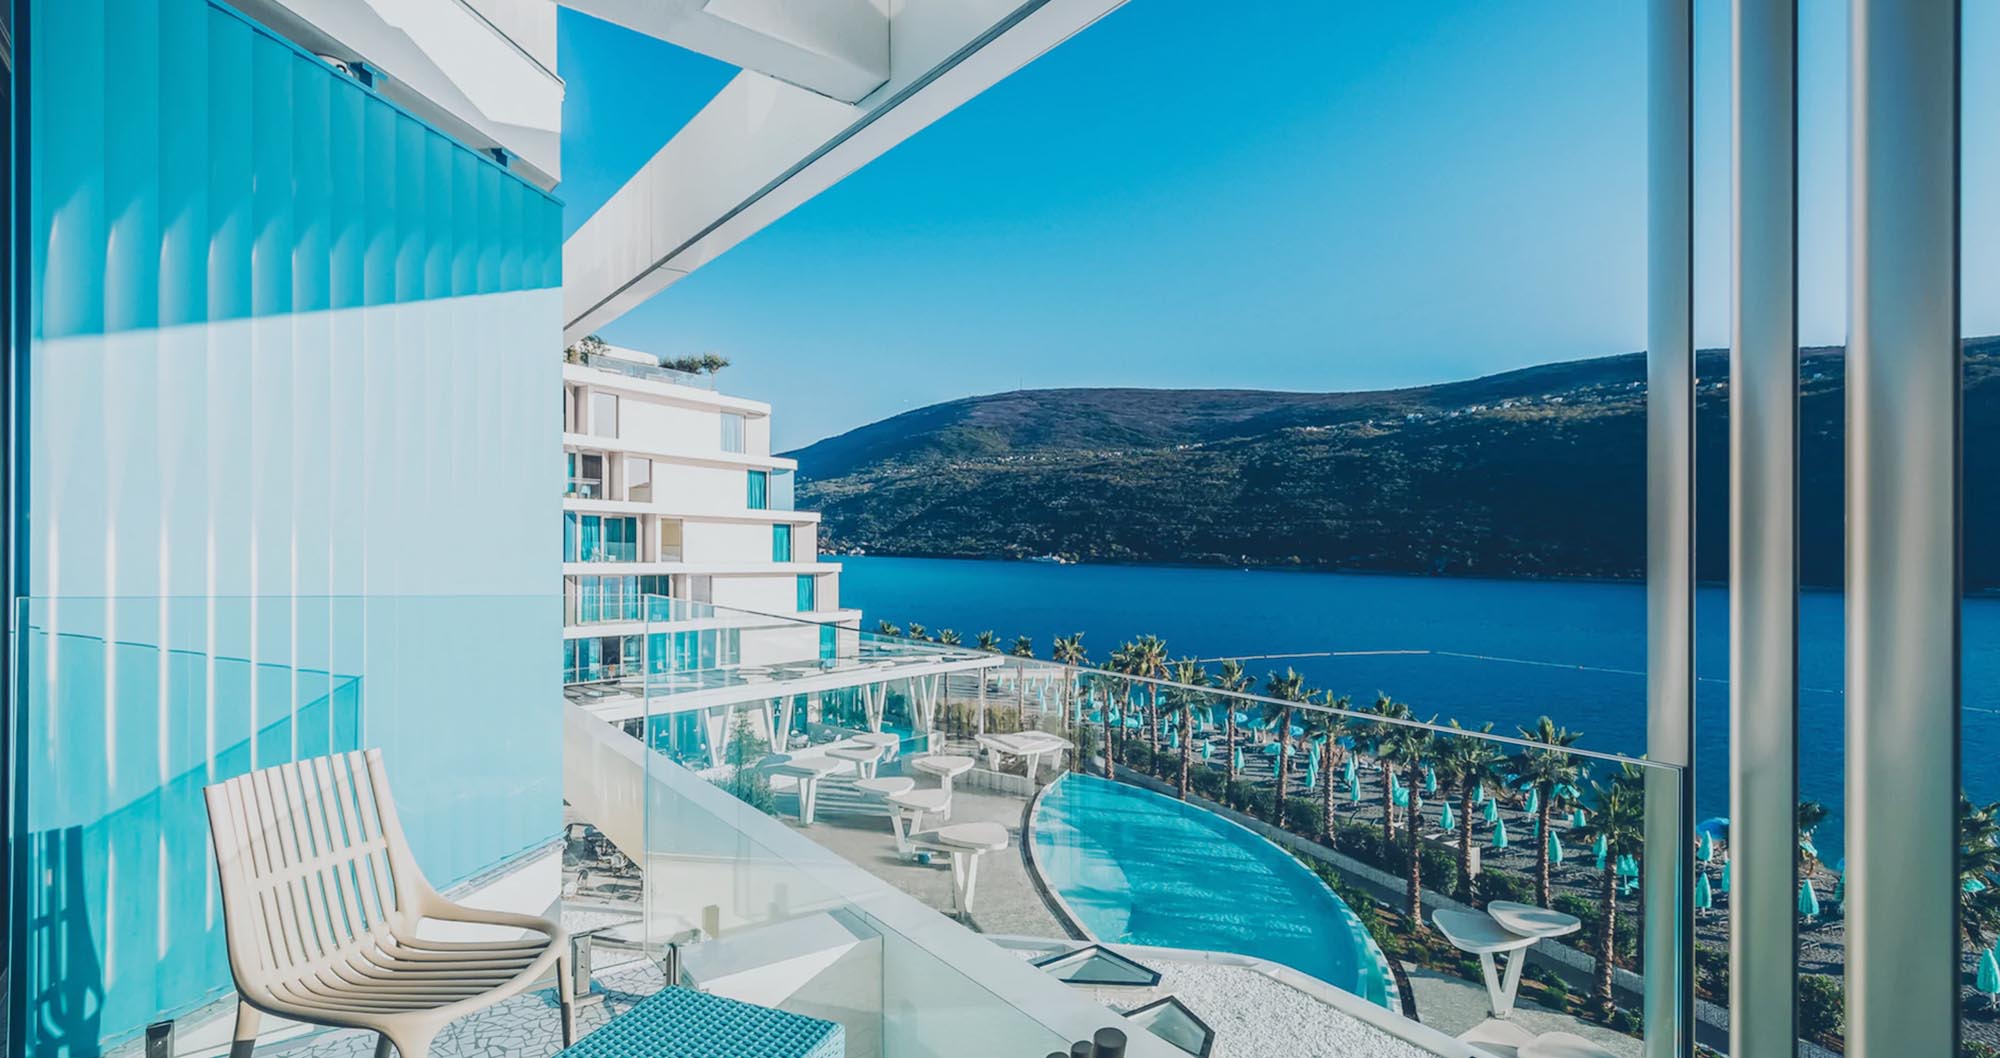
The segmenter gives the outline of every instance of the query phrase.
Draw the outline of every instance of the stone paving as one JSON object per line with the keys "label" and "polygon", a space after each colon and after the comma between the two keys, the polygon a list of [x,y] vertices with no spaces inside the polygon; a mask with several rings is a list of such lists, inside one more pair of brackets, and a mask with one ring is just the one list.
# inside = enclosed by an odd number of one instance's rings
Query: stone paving
{"label": "stone paving", "polygon": [[[548,1058],[562,1049],[560,1015],[553,988],[518,995],[476,1015],[453,1023],[438,1035],[431,1049],[432,1058]],[[665,986],[664,978],[652,963],[639,961],[596,974],[596,991],[604,1001],[585,1005],[578,1010],[578,1030],[580,1037]],[[326,1031],[292,1041],[260,1045],[255,1053],[260,1058],[373,1058],[377,1037],[372,1033],[353,1031]]]}

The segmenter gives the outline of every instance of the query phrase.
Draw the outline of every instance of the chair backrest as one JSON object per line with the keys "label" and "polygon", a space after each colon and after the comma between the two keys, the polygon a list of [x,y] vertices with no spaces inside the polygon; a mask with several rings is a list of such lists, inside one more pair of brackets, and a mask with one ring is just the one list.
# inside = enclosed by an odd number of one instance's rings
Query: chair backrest
{"label": "chair backrest", "polygon": [[312,973],[376,942],[390,930],[414,928],[420,894],[428,890],[403,839],[378,749],[303,760],[254,771],[204,788],[222,895],[231,969],[240,990],[252,994]]}

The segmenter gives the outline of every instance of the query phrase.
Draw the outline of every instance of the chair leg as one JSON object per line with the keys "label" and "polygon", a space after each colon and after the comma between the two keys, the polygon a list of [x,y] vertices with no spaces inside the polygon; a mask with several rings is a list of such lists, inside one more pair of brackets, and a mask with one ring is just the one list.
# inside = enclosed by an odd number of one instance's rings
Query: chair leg
{"label": "chair leg", "polygon": [[393,1045],[387,1034],[379,1034],[375,1048],[374,1058],[389,1058]]}
{"label": "chair leg", "polygon": [[557,994],[560,1008],[562,1041],[565,1050],[576,1043],[574,979],[571,954],[566,950],[557,958]]}
{"label": "chair leg", "polygon": [[255,1045],[261,1021],[261,1013],[239,997],[234,1030],[230,1050],[230,1058],[250,1058]]}

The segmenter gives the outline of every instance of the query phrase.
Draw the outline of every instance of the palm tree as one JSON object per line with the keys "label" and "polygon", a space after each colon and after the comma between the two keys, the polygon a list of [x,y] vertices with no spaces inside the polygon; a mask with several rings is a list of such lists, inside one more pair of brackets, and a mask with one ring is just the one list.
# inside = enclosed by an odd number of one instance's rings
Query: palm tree
{"label": "palm tree", "polygon": [[[1582,772],[1576,758],[1561,749],[1573,745],[1582,735],[1560,727],[1543,715],[1532,728],[1524,727],[1519,729],[1523,738],[1547,748],[1526,748],[1509,761],[1517,783],[1525,782],[1536,794],[1536,842],[1546,845],[1557,786],[1575,786]],[[1551,896],[1551,865],[1545,851],[1537,850],[1536,890],[1538,904],[1549,907]]]}
{"label": "palm tree", "polygon": [[[1473,819],[1480,790],[1497,793],[1505,787],[1504,770],[1507,759],[1495,742],[1481,736],[1491,733],[1494,724],[1489,722],[1482,725],[1476,734],[1456,735],[1442,740],[1434,766],[1444,783],[1460,796],[1460,816],[1458,834],[1458,888],[1461,899],[1470,902],[1472,898],[1471,860]],[[1449,722],[1454,729],[1460,729],[1460,723],[1455,719]]]}
{"label": "palm tree", "polygon": [[878,621],[877,633],[886,636],[902,636],[903,630],[894,624],[885,619]]}
{"label": "palm tree", "polygon": [[1304,684],[1304,677],[1289,666],[1282,676],[1274,672],[1268,675],[1265,688],[1266,695],[1283,703],[1280,713],[1278,730],[1279,746],[1276,790],[1273,805],[1273,823],[1283,827],[1286,802],[1288,796],[1292,747],[1290,733],[1294,711],[1294,703],[1307,701],[1309,696]]}
{"label": "palm tree", "polygon": [[[1116,749],[1122,738],[1125,716],[1130,707],[1129,696],[1130,681],[1120,678],[1113,678],[1105,712],[1106,779],[1115,779]],[[1127,642],[1115,649],[1103,665],[1104,669],[1116,677],[1128,673],[1132,664],[1133,643]],[[1113,704],[1118,705],[1116,722],[1113,719]]]}
{"label": "palm tree", "polygon": [[1594,996],[1601,1011],[1607,1015],[1612,1011],[1616,940],[1618,885],[1617,863],[1627,855],[1637,859],[1643,852],[1645,829],[1645,802],[1644,779],[1638,766],[1627,763],[1602,778],[1593,779],[1585,796],[1591,808],[1585,825],[1574,831],[1578,840],[1594,844],[1602,838],[1605,850],[1599,912],[1600,916]]}
{"label": "palm tree", "polygon": [[991,630],[986,630],[977,634],[976,641],[976,648],[985,651],[998,651],[998,641],[996,633]]}
{"label": "palm tree", "polygon": [[1307,711],[1306,722],[1308,736],[1322,741],[1325,747],[1320,786],[1322,801],[1322,827],[1330,846],[1334,840],[1337,821],[1337,776],[1339,765],[1345,758],[1345,750],[1340,741],[1350,734],[1351,725],[1344,713],[1330,710],[1346,710],[1350,702],[1346,697],[1337,697],[1329,690],[1325,695],[1325,703],[1329,711]]}
{"label": "palm tree", "polygon": [[[1237,777],[1235,761],[1238,735],[1235,719],[1237,701],[1231,697],[1224,700],[1225,724],[1225,783],[1233,783]],[[1244,671],[1239,659],[1225,659],[1216,680],[1216,686],[1232,695],[1245,693],[1255,680]]]}
{"label": "palm tree", "polygon": [[913,622],[908,625],[908,636],[913,639],[920,640],[928,639],[926,627],[918,623]]}
{"label": "palm tree", "polygon": [[1369,723],[1366,733],[1376,744],[1375,752],[1378,763],[1382,765],[1383,851],[1385,859],[1390,858],[1395,844],[1394,831],[1394,791],[1396,783],[1394,771],[1384,755],[1386,742],[1404,726],[1390,721],[1413,719],[1413,714],[1406,704],[1394,701],[1385,695],[1379,695],[1371,711],[1383,719]]}
{"label": "palm tree", "polygon": [[1171,667],[1171,674],[1174,684],[1170,689],[1177,712],[1179,739],[1179,767],[1178,790],[1180,799],[1186,800],[1189,789],[1193,734],[1192,719],[1194,710],[1205,700],[1205,695],[1198,689],[1208,685],[1208,672],[1192,657],[1177,660]]}
{"label": "palm tree", "polygon": [[1796,825],[1801,854],[1809,867],[1818,863],[1815,846],[1811,839],[1815,831],[1829,817],[1829,811],[1822,802],[1808,799],[1799,802],[1796,811]]}
{"label": "palm tree", "polygon": [[958,633],[951,629],[947,628],[940,631],[935,639],[942,645],[955,646],[961,644],[961,639]]}
{"label": "palm tree", "polygon": [[1415,724],[1398,724],[1384,737],[1378,751],[1386,770],[1403,769],[1412,804],[1405,825],[1407,843],[1406,888],[1408,929],[1414,933],[1424,931],[1421,902],[1422,890],[1422,828],[1419,824],[1415,804],[1416,791],[1421,787],[1424,767],[1433,750],[1434,734],[1429,728]]}
{"label": "palm tree", "polygon": [[1959,862],[1960,882],[1958,890],[1960,927],[1967,946],[1975,949],[1984,947],[1990,934],[2000,927],[2000,803],[1977,805],[1961,792],[1958,799]]}
{"label": "palm tree", "polygon": [[1016,637],[1009,651],[1012,656],[1024,658],[1033,658],[1033,642],[1030,637],[1022,635]]}
{"label": "palm tree", "polygon": [[[1074,732],[1071,737],[1078,749],[1070,754],[1072,767],[1081,773],[1084,767],[1081,738],[1076,736],[1081,732],[1082,720],[1076,714],[1074,695],[1077,679],[1075,672],[1065,672],[1062,688],[1062,701],[1065,729]],[[1052,657],[1058,664],[1079,669],[1088,664],[1087,653],[1082,644],[1083,632],[1068,637],[1056,636],[1053,642]],[[1016,640],[1016,654],[1032,657],[1032,642],[1025,637]],[[1025,640],[1027,653],[1021,653]]]}
{"label": "palm tree", "polygon": [[[1163,679],[1167,677],[1170,663],[1167,645],[1159,636],[1145,635],[1132,643],[1128,670],[1131,675],[1153,679]],[[1157,757],[1160,740],[1160,698],[1158,684],[1148,683],[1146,724],[1148,741],[1151,752]]]}

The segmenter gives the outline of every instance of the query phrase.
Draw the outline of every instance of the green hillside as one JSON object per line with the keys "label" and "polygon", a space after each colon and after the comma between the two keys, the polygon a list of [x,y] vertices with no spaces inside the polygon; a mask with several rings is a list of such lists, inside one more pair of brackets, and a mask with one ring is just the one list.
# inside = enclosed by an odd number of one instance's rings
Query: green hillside
{"label": "green hillside", "polygon": [[[1644,362],[1627,353],[1406,390],[1342,393],[1121,389],[1028,390],[964,399],[903,413],[798,450],[800,505],[825,512],[825,540],[832,549],[901,555],[1007,557],[1060,554],[1084,560],[1283,566],[1462,575],[1632,578],[1641,575],[1644,547]],[[1802,371],[1802,549],[1807,583],[1835,584],[1841,572],[1841,351],[1809,350]],[[2000,549],[1980,546],[1999,514],[2000,337],[1967,342],[1967,578],[1972,587],[2000,587]],[[1726,354],[1710,349],[1699,357],[1700,558],[1704,577],[1726,576]]]}

